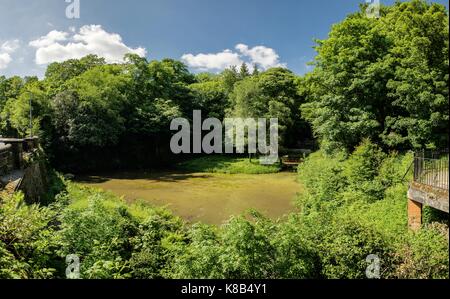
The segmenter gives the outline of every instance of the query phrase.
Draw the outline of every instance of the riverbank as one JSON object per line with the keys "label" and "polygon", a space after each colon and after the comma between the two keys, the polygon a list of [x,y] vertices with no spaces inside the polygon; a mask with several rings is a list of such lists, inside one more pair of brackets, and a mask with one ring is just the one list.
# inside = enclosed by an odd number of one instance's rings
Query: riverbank
{"label": "riverbank", "polygon": [[177,164],[177,169],[184,171],[203,173],[211,173],[234,174],[264,174],[277,173],[281,171],[281,165],[278,163],[271,165],[262,165],[258,158],[253,157],[251,160],[248,158],[239,158],[231,156],[222,155],[214,156],[206,156],[197,158]]}

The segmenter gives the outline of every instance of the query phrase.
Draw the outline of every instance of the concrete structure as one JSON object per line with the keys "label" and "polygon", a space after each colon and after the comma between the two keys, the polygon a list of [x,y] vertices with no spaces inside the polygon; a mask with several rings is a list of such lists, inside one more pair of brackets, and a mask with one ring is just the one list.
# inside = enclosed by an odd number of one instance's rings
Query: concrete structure
{"label": "concrete structure", "polygon": [[4,156],[7,156],[6,152],[9,152],[9,157],[8,162],[5,158],[3,162],[4,164],[0,165],[0,168],[4,167],[13,168],[13,169],[22,167],[23,155],[23,145],[24,139],[19,139],[1,138],[0,140],[0,144],[3,144],[0,147],[2,151]]}
{"label": "concrete structure", "polygon": [[[14,138],[0,138],[0,190],[10,194],[20,189],[21,185],[26,178],[26,174],[30,172],[29,168],[34,165],[27,165],[27,158],[37,150],[39,146],[39,140],[36,136],[35,138],[18,139]],[[26,194],[31,193],[27,191]]]}
{"label": "concrete structure", "polygon": [[449,179],[448,156],[435,156],[431,158],[425,158],[425,156],[422,152],[421,154],[416,154],[414,160],[414,180],[410,185],[408,192],[408,225],[413,230],[417,230],[421,227],[422,221],[422,209],[425,205],[444,212],[449,213]]}
{"label": "concrete structure", "polygon": [[12,171],[14,165],[13,161],[13,157],[12,146],[9,144],[0,143],[0,176],[8,173]]}

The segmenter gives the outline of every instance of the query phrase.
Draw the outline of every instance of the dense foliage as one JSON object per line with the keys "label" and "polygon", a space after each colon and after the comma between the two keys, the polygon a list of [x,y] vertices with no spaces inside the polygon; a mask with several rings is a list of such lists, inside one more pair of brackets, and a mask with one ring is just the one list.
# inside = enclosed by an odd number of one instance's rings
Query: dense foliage
{"label": "dense foliage", "polygon": [[449,23],[448,12],[444,6],[436,4],[428,4],[424,1],[416,0],[382,8],[379,19],[366,17],[364,9],[347,17],[344,21],[333,26],[327,39],[318,41],[315,69],[302,80],[303,86],[302,91],[309,99],[302,109],[306,118],[311,122],[316,136],[320,138],[323,147],[328,153],[341,149],[352,150],[364,138],[370,138],[388,149],[433,148],[448,147],[449,76],[448,71]]}
{"label": "dense foliage", "polygon": [[[205,116],[279,117],[281,126],[281,146],[290,147],[310,136],[309,125],[323,148],[310,156],[299,168],[299,180],[304,190],[297,198],[298,211],[276,221],[265,218],[256,211],[234,217],[222,226],[186,223],[165,209],[150,207],[142,203],[129,204],[110,193],[85,187],[53,177],[52,195],[62,190],[47,203],[27,205],[20,194],[0,199],[0,278],[66,278],[66,256],[75,254],[81,258],[81,278],[366,278],[367,256],[376,255],[381,262],[381,278],[449,278],[448,216],[426,212],[425,223],[420,231],[412,232],[407,229],[406,199],[408,172],[412,159],[410,149],[448,147],[448,11],[441,5],[414,0],[382,8],[380,19],[368,18],[361,12],[353,14],[332,28],[329,38],[318,42],[315,71],[300,78],[287,69],[277,68],[250,73],[245,65],[228,69],[219,74],[191,74],[182,63],[168,59],[150,62],[135,55],[127,55],[127,63],[107,65],[102,58],[92,56],[49,65],[44,79],[0,76],[0,135],[23,136],[29,133],[30,98],[34,117],[32,131],[39,134],[53,165],[61,169],[85,170],[90,167],[153,166],[173,161],[168,151],[169,121],[175,117],[191,118],[193,109],[201,109]],[[231,161],[220,156],[186,162],[181,166],[193,171],[250,172],[278,171],[278,166],[262,168],[245,159]]]}
{"label": "dense foliage", "polygon": [[46,151],[56,166],[70,170],[82,170],[88,166],[76,162],[89,157],[98,162],[89,165],[95,168],[105,167],[164,166],[173,161],[168,146],[170,136],[169,121],[180,116],[190,119],[194,109],[201,109],[204,117],[278,117],[280,126],[281,147],[295,147],[301,142],[312,138],[311,128],[327,153],[343,150],[350,152],[366,137],[383,146],[383,150],[400,150],[448,147],[448,82],[448,12],[444,6],[415,0],[381,8],[381,18],[367,18],[364,8],[333,26],[327,39],[317,41],[314,71],[299,78],[287,69],[275,68],[250,74],[245,64],[238,69],[233,67],[218,74],[191,74],[183,63],[170,59],[149,62],[144,58],[128,54],[127,63],[107,65],[104,59],[91,55],[84,58],[50,64],[42,81],[34,77],[0,77],[0,134],[7,136],[23,136],[29,133],[30,98],[34,118],[32,131],[43,138]]}
{"label": "dense foliage", "polygon": [[[299,108],[303,98],[298,95],[295,75],[287,69],[271,69],[265,72],[249,74],[244,63],[239,72],[233,67],[217,75],[204,74],[192,75],[183,63],[169,59],[149,62],[135,55],[127,55],[125,64],[106,64],[104,59],[91,55],[81,59],[49,64],[44,80],[33,78],[0,78],[0,136],[19,137],[29,135],[31,131],[40,136],[46,151],[55,167],[64,171],[81,171],[104,168],[126,168],[168,166],[175,161],[169,147],[171,134],[169,122],[178,117],[192,118],[193,110],[202,110],[202,118],[215,117],[222,121],[226,117],[279,117],[282,128],[281,144],[288,146],[311,135],[309,127],[301,120]],[[245,106],[247,92],[245,87],[255,82],[257,91],[251,99],[252,106]],[[29,126],[30,102],[33,115],[33,129]],[[79,163],[80,159],[94,162],[87,164]],[[255,111],[253,105],[259,105],[260,109]],[[303,134],[294,138],[299,131]]]}
{"label": "dense foliage", "polygon": [[273,68],[261,74],[245,78],[236,84],[230,97],[232,110],[231,108],[230,115],[237,117],[243,117],[258,118],[263,117],[267,119],[274,118],[278,118],[280,139],[282,146],[295,146],[297,141],[311,137],[309,126],[302,120],[299,108],[303,101],[303,97],[299,95],[297,83],[295,75],[288,70],[280,68]]}
{"label": "dense foliage", "polygon": [[[369,255],[376,255],[381,261],[381,278],[448,278],[448,217],[438,222],[427,222],[418,233],[408,232],[405,198],[407,183],[401,179],[411,161],[411,155],[383,154],[376,145],[366,141],[348,158],[329,158],[318,152],[309,157],[299,170],[300,179],[304,185],[304,191],[299,195],[298,206],[302,209],[277,221],[270,220],[255,212],[232,218],[220,227],[203,224],[188,224],[164,209],[150,207],[140,203],[129,205],[110,193],[67,182],[67,189],[58,196],[55,203],[46,207],[23,205],[20,195],[6,201],[0,210],[0,278],[65,278],[65,256],[73,254],[79,255],[81,263],[81,278],[329,278],[365,278]],[[354,176],[360,177],[356,184]]]}

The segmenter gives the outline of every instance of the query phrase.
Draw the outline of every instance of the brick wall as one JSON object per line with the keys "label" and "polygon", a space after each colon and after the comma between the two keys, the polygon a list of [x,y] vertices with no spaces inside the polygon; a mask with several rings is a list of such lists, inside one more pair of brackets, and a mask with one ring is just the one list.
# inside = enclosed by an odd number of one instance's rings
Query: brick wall
{"label": "brick wall", "polygon": [[408,199],[408,222],[409,228],[413,230],[417,230],[421,228],[422,222],[422,204],[418,202]]}

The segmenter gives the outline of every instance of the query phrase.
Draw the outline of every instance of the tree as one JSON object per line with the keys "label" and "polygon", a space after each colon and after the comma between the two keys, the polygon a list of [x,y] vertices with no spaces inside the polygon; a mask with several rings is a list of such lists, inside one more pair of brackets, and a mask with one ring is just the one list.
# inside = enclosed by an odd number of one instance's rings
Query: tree
{"label": "tree", "polygon": [[215,74],[209,73],[205,72],[207,73],[199,73],[195,75],[195,80],[197,83],[201,83],[213,81],[217,81],[221,80],[221,78],[219,74]]}
{"label": "tree", "polygon": [[62,85],[69,80],[84,73],[85,72],[97,66],[105,65],[106,63],[105,59],[94,55],[88,55],[80,59],[70,59],[63,62],[59,62],[51,63],[47,68],[45,75],[45,82],[49,85],[51,94],[50,96],[53,96],[59,91],[63,88]]}
{"label": "tree", "polygon": [[227,92],[227,93],[231,93],[233,90],[234,86],[240,79],[240,77],[235,66],[233,66],[229,68],[224,70],[221,75],[223,79],[225,88]]}
{"label": "tree", "polygon": [[192,102],[187,85],[193,82],[194,78],[183,64],[172,60],[165,60],[161,62],[155,61],[148,63],[146,59],[142,58],[137,55],[127,55],[128,65],[127,67],[132,77],[131,87],[127,92],[127,98],[124,115],[126,122],[127,132],[147,136],[157,134],[163,132],[169,125],[171,120],[182,115],[182,109],[188,106],[192,106]]}
{"label": "tree", "polygon": [[319,41],[316,49],[318,54],[315,60],[315,70],[302,83],[309,86],[302,89],[307,93],[308,103],[302,106],[302,112],[312,125],[315,135],[320,138],[323,148],[329,152],[338,149],[351,150],[366,137],[388,148],[402,149],[446,146],[448,142],[448,57],[448,13],[443,5],[429,4],[420,0],[405,3],[397,3],[389,7],[382,7],[380,19],[368,18],[363,7],[362,11],[349,16],[342,22],[333,26],[328,39]]}
{"label": "tree", "polygon": [[251,75],[250,74],[250,73],[246,63],[244,61],[241,66],[239,71],[239,75],[241,79],[243,79]]}
{"label": "tree", "polygon": [[70,142],[79,146],[89,146],[102,147],[116,144],[125,129],[125,119],[121,114],[124,103],[126,99],[125,95],[128,88],[130,79],[128,75],[124,74],[122,66],[112,65],[105,65],[96,67],[67,82],[67,90],[58,94],[53,101],[53,109],[55,125],[62,139]]}
{"label": "tree", "polygon": [[[35,135],[40,135],[43,131],[44,127],[43,124],[50,116],[50,106],[46,96],[45,89],[42,83],[43,82],[31,80],[22,88],[16,98],[9,98],[4,107],[1,113],[4,129],[8,136],[27,137],[32,133]],[[32,126],[30,129],[30,108],[32,113]]]}
{"label": "tree", "polygon": [[15,98],[14,99],[18,97],[25,83],[23,79],[17,76],[16,76],[9,78],[4,77],[6,76],[0,76],[0,109],[2,109],[6,103],[8,99],[13,98]]}
{"label": "tree", "polygon": [[189,91],[188,85],[195,82],[195,77],[191,74],[189,72],[186,66],[181,62],[170,59],[165,59],[160,62],[156,61],[150,62],[149,67],[150,71],[149,73],[151,85],[151,93],[150,97],[157,98],[165,100],[169,100],[178,106],[183,115],[187,116],[192,114],[192,97]]}
{"label": "tree", "polygon": [[413,148],[431,148],[448,147],[449,129],[448,125],[449,117],[449,62],[448,58],[449,38],[449,25],[448,12],[443,5],[435,4],[428,4],[424,1],[415,0],[410,3],[398,4],[391,8],[384,21],[383,32],[389,39],[395,41],[391,50],[394,55],[391,64],[395,69],[394,78],[387,83],[388,95],[392,100],[392,105],[396,113],[386,118],[386,123],[382,136],[383,142],[391,147],[406,145]]}
{"label": "tree", "polygon": [[255,62],[253,65],[253,70],[252,75],[254,76],[259,75],[260,72],[259,71],[258,66]]}
{"label": "tree", "polygon": [[279,122],[279,131],[281,144],[285,146],[290,146],[307,134],[309,130],[302,120],[299,108],[302,102],[302,100],[297,91],[297,83],[295,75],[290,71],[283,68],[273,68],[256,76],[249,77],[235,84],[234,90],[230,97],[232,107],[229,113],[232,116],[246,118],[278,118]]}
{"label": "tree", "polygon": [[194,99],[195,103],[195,109],[201,110],[204,117],[212,117],[217,118],[220,120],[224,119],[226,110],[229,106],[229,103],[225,88],[222,81],[210,81],[206,82],[191,84],[189,87],[193,94]]}

